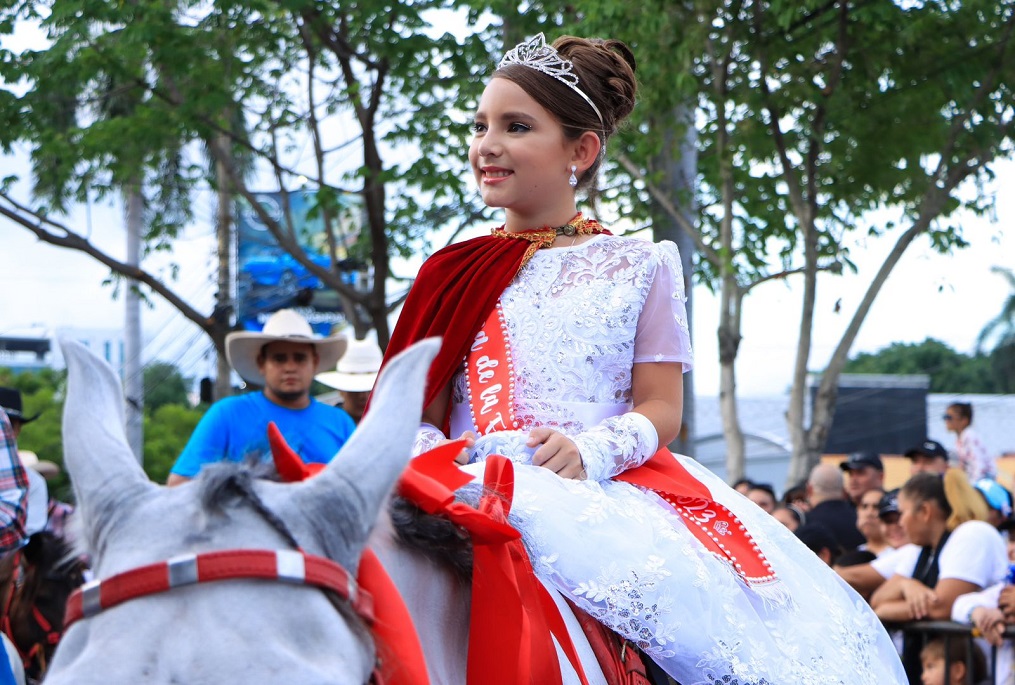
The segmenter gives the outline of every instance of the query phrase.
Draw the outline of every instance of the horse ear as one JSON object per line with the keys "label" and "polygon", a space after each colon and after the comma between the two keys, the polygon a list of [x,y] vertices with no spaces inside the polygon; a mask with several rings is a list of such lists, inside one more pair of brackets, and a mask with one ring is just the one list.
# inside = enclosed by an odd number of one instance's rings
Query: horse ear
{"label": "horse ear", "polygon": [[128,445],[124,430],[123,396],[119,378],[108,364],[94,355],[82,343],[62,338],[60,345],[68,370],[68,385],[63,417],[64,461],[74,488],[77,505],[82,509],[84,520],[91,521],[88,511],[104,511],[104,501],[120,499],[131,489],[150,482]]}
{"label": "horse ear", "polygon": [[[412,444],[420,424],[425,385],[430,364],[440,348],[440,338],[429,338],[412,346],[388,362],[376,381],[369,411],[339,453],[319,475],[309,480],[296,496],[305,499],[300,506],[313,506],[316,498],[333,499],[343,483],[356,489],[365,510],[359,514],[367,532],[376,520],[380,508],[410,459]],[[361,549],[351,550],[357,560]]]}

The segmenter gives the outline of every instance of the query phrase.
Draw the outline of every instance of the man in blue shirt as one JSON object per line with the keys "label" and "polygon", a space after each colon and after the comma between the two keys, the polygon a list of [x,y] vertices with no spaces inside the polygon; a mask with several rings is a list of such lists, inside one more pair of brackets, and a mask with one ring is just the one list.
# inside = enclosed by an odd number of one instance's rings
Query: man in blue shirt
{"label": "man in blue shirt", "polygon": [[239,462],[251,458],[269,460],[270,454],[267,438],[267,423],[274,421],[290,446],[307,462],[327,463],[336,454],[355,428],[353,421],[343,410],[318,402],[309,395],[311,386],[318,369],[333,367],[346,348],[344,337],[315,337],[307,321],[293,310],[280,310],[269,318],[261,332],[235,332],[226,337],[226,354],[232,368],[248,383],[263,387],[262,391],[225,398],[214,404],[202,418],[171,471],[167,484],[176,485],[194,478],[204,465],[225,460]]}

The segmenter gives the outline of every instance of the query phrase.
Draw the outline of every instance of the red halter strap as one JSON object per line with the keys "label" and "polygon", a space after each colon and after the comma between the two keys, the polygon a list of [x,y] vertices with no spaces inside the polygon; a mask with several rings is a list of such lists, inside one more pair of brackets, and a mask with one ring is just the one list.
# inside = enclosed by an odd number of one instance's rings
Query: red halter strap
{"label": "red halter strap", "polygon": [[103,580],[91,581],[74,591],[68,600],[64,624],[64,630],[80,619],[92,617],[104,610],[135,598],[161,593],[175,588],[204,582],[233,579],[263,579],[310,586],[332,591],[350,603],[358,615],[369,624],[373,622],[373,600],[369,593],[359,588],[354,578],[340,565],[328,559],[293,550],[256,550],[238,549],[183,555],[161,562],[127,571]]}

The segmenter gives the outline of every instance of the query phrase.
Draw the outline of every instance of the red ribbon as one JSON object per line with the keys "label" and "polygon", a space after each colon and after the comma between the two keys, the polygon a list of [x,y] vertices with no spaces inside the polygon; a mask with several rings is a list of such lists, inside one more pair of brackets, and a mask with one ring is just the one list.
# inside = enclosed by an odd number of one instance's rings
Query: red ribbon
{"label": "red ribbon", "polygon": [[412,460],[400,480],[400,493],[429,513],[444,516],[469,532],[474,544],[474,556],[467,680],[470,684],[509,685],[533,682],[560,685],[562,678],[552,636],[556,638],[582,683],[588,682],[563,620],[550,594],[534,574],[519,532],[508,523],[514,488],[513,464],[503,456],[493,455],[487,459],[484,480],[485,490],[477,510],[454,500],[454,491],[473,479],[455,466],[454,459],[463,449],[464,441],[452,441]]}

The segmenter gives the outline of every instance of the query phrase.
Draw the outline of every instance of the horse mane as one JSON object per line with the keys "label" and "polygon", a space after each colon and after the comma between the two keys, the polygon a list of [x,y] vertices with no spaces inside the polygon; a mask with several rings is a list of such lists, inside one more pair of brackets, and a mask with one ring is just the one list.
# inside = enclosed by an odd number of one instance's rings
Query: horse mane
{"label": "horse mane", "polygon": [[199,500],[202,507],[207,513],[220,513],[240,502],[251,489],[255,480],[279,480],[276,472],[272,465],[252,460],[247,460],[241,463],[229,462],[221,462],[207,465],[201,471],[197,479]]}
{"label": "horse mane", "polygon": [[398,540],[404,547],[420,554],[437,564],[448,568],[461,580],[466,582],[471,581],[473,568],[473,550],[470,538],[457,526],[446,518],[428,514],[411,502],[401,497],[392,497],[389,513]]}

